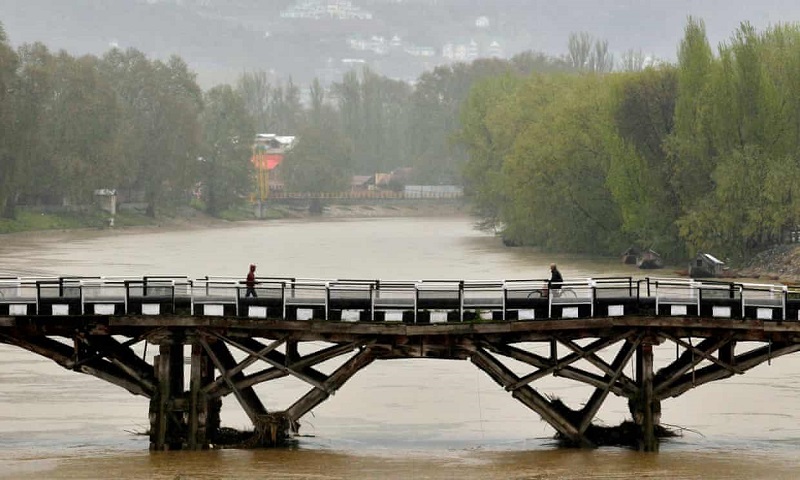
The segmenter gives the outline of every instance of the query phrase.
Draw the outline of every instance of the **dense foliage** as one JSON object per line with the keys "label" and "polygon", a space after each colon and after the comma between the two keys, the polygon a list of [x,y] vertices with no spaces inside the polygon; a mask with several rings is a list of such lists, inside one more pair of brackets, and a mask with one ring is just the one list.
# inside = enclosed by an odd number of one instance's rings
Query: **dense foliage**
{"label": "dense foliage", "polygon": [[[246,150],[237,156],[219,156],[218,162],[238,163],[246,178],[253,127],[242,105],[238,111],[226,104],[224,113],[215,110],[213,89],[206,100],[192,73],[180,58],[174,56],[165,62],[150,60],[140,52],[112,50],[101,58],[90,56],[76,58],[64,52],[52,53],[42,44],[24,45],[14,53],[3,38],[0,47],[0,80],[6,84],[0,102],[3,122],[0,193],[0,206],[5,217],[14,218],[17,204],[90,205],[95,189],[116,189],[145,205],[148,213],[155,216],[157,208],[178,202],[187,203],[189,194],[199,181],[210,179],[198,164],[202,154],[209,159],[221,153],[218,144],[234,134],[219,129],[209,117],[213,115],[240,115],[235,134],[245,136]],[[225,188],[235,195],[249,193],[249,186],[229,182]]]}
{"label": "dense foliage", "polygon": [[703,22],[690,18],[680,45],[677,65],[656,65],[639,71],[603,74],[597,69],[577,75],[497,76],[474,87],[461,114],[460,143],[470,152],[464,180],[485,224],[500,227],[510,241],[565,251],[613,254],[632,244],[652,248],[676,259],[699,249],[736,260],[777,242],[800,223],[800,187],[796,181],[800,159],[800,25],[779,25],[759,34],[746,22],[714,53],[708,43]]}
{"label": "dense foliage", "polygon": [[0,29],[0,213],[7,218],[15,218],[19,205],[88,206],[96,189],[116,189],[126,202],[138,203],[153,217],[162,208],[194,202],[216,216],[247,197],[254,190],[253,169],[249,161],[254,132],[293,135],[300,140],[281,167],[287,190],[327,192],[349,189],[351,175],[371,175],[413,165],[416,176],[408,180],[428,184],[459,184],[467,153],[453,144],[460,109],[475,81],[508,71],[520,74],[567,69],[565,61],[527,53],[510,61],[486,60],[437,68],[419,79],[416,87],[377,75],[368,69],[350,72],[326,90],[315,80],[306,96],[291,80],[283,84],[270,82],[271,76],[261,71],[244,73],[235,86],[218,86],[204,93],[186,64],[177,56],[165,61],[150,59],[140,51],[112,49],[101,57],[75,57],[63,51],[54,53],[42,44],[23,45],[14,52]]}
{"label": "dense foliage", "polygon": [[252,193],[251,139],[256,132],[294,135],[299,139],[280,168],[287,190],[327,192],[347,190],[351,176],[390,172],[401,167],[414,167],[410,182],[426,184],[463,184],[485,226],[501,230],[508,241],[562,251],[615,254],[632,245],[649,247],[676,260],[699,249],[736,260],[781,240],[800,223],[800,187],[794,180],[800,171],[800,25],[778,25],[760,33],[746,23],[715,51],[709,46],[703,22],[689,18],[675,65],[650,63],[638,52],[625,52],[615,71],[607,43],[583,34],[572,35],[564,58],[526,53],[509,60],[489,59],[438,67],[424,74],[412,85],[383,77],[367,69],[352,71],[326,89],[316,80],[305,93],[291,81],[274,84],[265,72],[243,73],[236,86],[218,86],[204,93],[182,59],[154,60],[135,50],[112,50],[100,57],[53,53],[39,43],[12,49],[0,27],[0,215],[13,219],[18,204],[88,204],[95,189],[113,187],[146,206],[151,215],[164,206],[187,203],[198,195],[208,211],[216,216]]}

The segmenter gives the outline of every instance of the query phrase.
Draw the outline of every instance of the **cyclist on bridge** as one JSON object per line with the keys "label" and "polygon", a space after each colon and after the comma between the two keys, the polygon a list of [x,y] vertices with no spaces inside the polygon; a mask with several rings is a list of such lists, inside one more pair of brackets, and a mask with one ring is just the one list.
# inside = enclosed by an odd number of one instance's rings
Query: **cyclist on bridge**
{"label": "cyclist on bridge", "polygon": [[548,290],[554,290],[553,294],[557,297],[560,289],[561,289],[563,278],[560,272],[559,272],[555,263],[551,263],[550,266],[551,276],[548,285]]}

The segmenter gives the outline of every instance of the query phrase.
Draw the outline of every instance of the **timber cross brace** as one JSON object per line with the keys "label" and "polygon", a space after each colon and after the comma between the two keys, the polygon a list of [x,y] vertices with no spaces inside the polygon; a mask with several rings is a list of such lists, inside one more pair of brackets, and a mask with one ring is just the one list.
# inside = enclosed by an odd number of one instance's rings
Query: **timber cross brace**
{"label": "timber cross brace", "polygon": [[[682,320],[672,325],[611,327],[604,325],[594,328],[574,320],[553,328],[558,322],[530,322],[530,328],[502,331],[487,325],[470,328],[378,326],[357,332],[342,325],[329,327],[307,322],[277,324],[258,330],[204,326],[128,326],[116,329],[94,323],[48,330],[34,324],[0,330],[0,341],[48,358],[67,369],[91,375],[149,399],[151,449],[205,449],[218,440],[222,399],[232,395],[252,422],[258,445],[277,446],[296,433],[302,417],[341,388],[352,376],[376,360],[408,358],[468,359],[515,398],[551,425],[566,445],[589,447],[599,444],[592,434],[593,422],[609,394],[627,399],[637,431],[635,446],[644,451],[657,451],[662,402],[704,384],[742,373],[764,362],[800,350],[795,333],[747,329],[687,328]],[[284,410],[267,411],[255,387],[288,376],[308,385],[308,391]],[[536,390],[535,381],[550,376],[584,384],[594,389],[582,407],[576,410]],[[531,371],[517,373],[503,362],[511,360]],[[142,346],[157,345],[157,355],[144,356]],[[653,365],[656,353],[664,366],[655,372]],[[190,365],[186,379],[185,359],[188,353]],[[534,352],[549,349],[549,356]]]}

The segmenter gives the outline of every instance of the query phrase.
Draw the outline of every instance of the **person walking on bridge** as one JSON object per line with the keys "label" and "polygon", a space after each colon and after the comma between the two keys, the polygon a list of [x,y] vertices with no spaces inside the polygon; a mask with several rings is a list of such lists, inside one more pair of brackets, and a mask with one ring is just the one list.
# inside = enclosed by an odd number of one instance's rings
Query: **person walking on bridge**
{"label": "person walking on bridge", "polygon": [[559,296],[562,285],[563,279],[561,274],[557,268],[556,263],[551,263],[550,267],[551,275],[550,279],[548,283],[548,289],[551,290],[554,296]]}
{"label": "person walking on bridge", "polygon": [[245,298],[252,296],[253,298],[257,297],[255,286],[256,282],[255,281],[255,275],[256,265],[250,264],[249,271],[246,277],[246,293]]}

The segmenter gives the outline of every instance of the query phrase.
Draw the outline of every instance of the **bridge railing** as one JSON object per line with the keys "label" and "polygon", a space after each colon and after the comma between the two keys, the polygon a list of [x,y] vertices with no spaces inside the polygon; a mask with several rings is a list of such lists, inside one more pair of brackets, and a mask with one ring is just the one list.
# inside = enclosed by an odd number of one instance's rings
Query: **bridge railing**
{"label": "bridge railing", "polygon": [[800,321],[800,287],[793,286],[672,278],[650,278],[635,280],[629,277],[608,277],[565,280],[559,290],[551,290],[546,279],[510,280],[422,280],[390,281],[371,279],[316,279],[285,277],[257,277],[253,296],[247,294],[247,284],[239,277],[206,277],[193,280],[178,274],[134,278],[126,277],[0,277],[0,315],[26,316],[81,315],[144,315],[179,314],[298,320],[319,319],[338,321],[399,321],[420,323],[483,320],[522,320],[601,317],[636,314],[644,310],[660,316],[690,316],[781,321]]}
{"label": "bridge railing", "polygon": [[[417,312],[418,308],[416,290],[417,281],[401,281],[391,280],[389,281],[380,281],[376,283],[376,289],[374,293],[374,302],[373,309],[375,313],[375,319],[382,319],[386,321],[403,321],[405,312]],[[416,313],[411,316],[416,322]]]}
{"label": "bridge railing", "polygon": [[124,280],[126,291],[126,313],[146,315],[174,314],[190,308],[192,297],[192,282],[187,276],[173,275],[154,275],[143,277],[139,279],[128,279]]}
{"label": "bridge railing", "polygon": [[788,287],[784,285],[776,285],[747,283],[737,284],[741,287],[743,292],[741,300],[742,306],[742,315],[761,320],[787,320]]}

